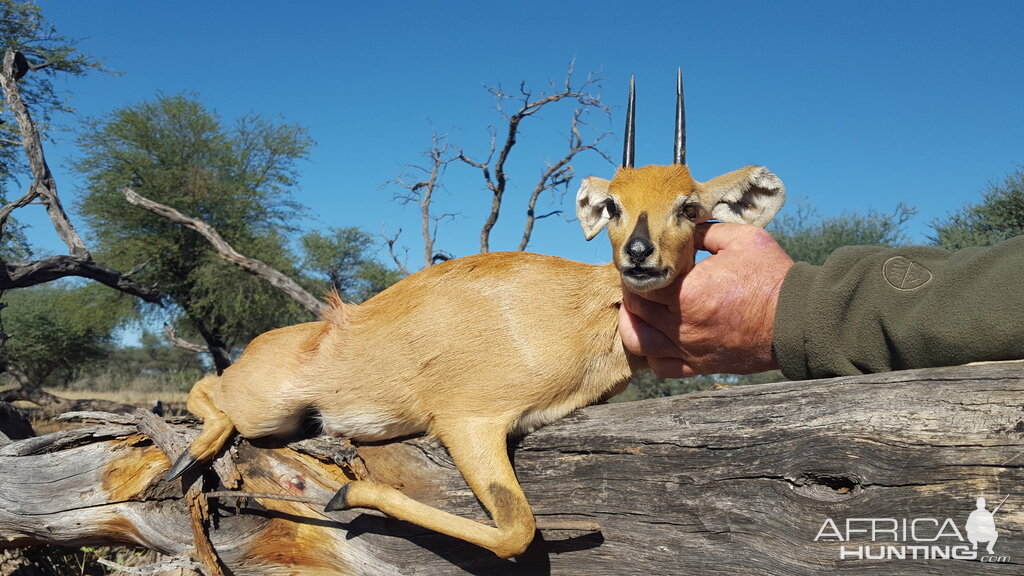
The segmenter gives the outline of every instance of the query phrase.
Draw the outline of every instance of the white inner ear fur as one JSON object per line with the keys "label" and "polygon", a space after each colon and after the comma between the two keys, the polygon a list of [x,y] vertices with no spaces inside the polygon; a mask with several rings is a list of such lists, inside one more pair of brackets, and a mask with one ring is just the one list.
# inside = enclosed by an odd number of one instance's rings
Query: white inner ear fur
{"label": "white inner ear fur", "polygon": [[706,206],[710,205],[710,217],[724,222],[749,223],[763,227],[767,225],[783,205],[785,198],[785,187],[779,178],[765,168],[758,166],[749,166],[702,183],[704,190],[702,200]]}
{"label": "white inner ear fur", "polygon": [[604,202],[611,197],[608,191],[611,181],[596,177],[588,177],[583,179],[581,186],[576,197],[576,213],[585,236],[588,241],[595,237],[605,226],[610,219],[610,215]]}

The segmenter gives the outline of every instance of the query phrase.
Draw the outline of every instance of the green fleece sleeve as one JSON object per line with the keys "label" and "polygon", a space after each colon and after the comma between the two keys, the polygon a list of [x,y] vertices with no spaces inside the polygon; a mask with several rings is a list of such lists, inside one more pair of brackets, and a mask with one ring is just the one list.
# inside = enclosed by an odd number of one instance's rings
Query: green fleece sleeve
{"label": "green fleece sleeve", "polygon": [[818,378],[981,361],[1024,359],[1024,235],[991,247],[965,249],[953,252],[927,247],[889,248],[858,246],[839,249],[820,267],[797,262],[784,280],[778,303],[773,340],[774,349],[785,376],[792,379]]}

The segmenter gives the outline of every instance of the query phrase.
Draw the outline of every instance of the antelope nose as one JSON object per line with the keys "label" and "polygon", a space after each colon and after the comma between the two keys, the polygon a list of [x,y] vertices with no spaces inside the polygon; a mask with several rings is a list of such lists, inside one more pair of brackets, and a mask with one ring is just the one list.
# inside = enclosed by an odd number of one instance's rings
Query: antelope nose
{"label": "antelope nose", "polygon": [[633,237],[627,241],[625,249],[626,254],[632,262],[637,264],[642,262],[654,252],[654,247],[651,242],[643,238],[637,237]]}

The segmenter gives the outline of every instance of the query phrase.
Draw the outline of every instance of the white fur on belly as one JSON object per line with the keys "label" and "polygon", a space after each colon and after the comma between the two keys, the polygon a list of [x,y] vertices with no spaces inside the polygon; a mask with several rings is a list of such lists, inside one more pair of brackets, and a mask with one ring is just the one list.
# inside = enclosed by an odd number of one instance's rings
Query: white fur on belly
{"label": "white fur on belly", "polygon": [[333,414],[321,412],[319,416],[323,432],[332,436],[345,437],[361,440],[375,441],[411,435],[425,431],[422,427],[410,422],[401,420],[384,411],[369,409],[360,409],[340,414]]}

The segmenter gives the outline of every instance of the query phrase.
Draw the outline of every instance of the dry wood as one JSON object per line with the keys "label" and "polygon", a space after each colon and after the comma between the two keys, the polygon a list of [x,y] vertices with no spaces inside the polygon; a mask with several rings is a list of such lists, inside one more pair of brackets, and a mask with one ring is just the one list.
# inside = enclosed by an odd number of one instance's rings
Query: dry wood
{"label": "dry wood", "polygon": [[101,265],[90,259],[82,259],[66,255],[58,255],[35,261],[17,262],[4,262],[0,272],[0,289],[22,288],[48,282],[68,276],[75,276],[91,279],[123,292],[136,296],[149,303],[157,304],[161,303],[159,291],[154,287],[140,286],[129,275]]}
{"label": "dry wood", "polygon": [[210,351],[208,347],[193,343],[177,336],[173,328],[170,324],[165,323],[163,329],[166,336],[173,346],[196,353],[209,353]]}
{"label": "dry wood", "polygon": [[[85,260],[89,259],[89,253],[74,227],[69,220],[57,194],[56,184],[46,162],[39,134],[21,97],[16,80],[22,75],[15,72],[15,65],[18,53],[12,50],[7,50],[4,57],[3,70],[0,74],[0,87],[4,92],[7,104],[17,120],[22,136],[22,144],[26,153],[34,179],[27,194],[12,206],[17,207],[23,206],[38,199],[45,207],[58,234],[68,247],[70,255],[75,258]],[[0,213],[0,221],[5,220],[13,208],[5,207]]]}
{"label": "dry wood", "polygon": [[[321,505],[264,498],[258,493],[290,495],[325,503],[346,477],[370,478],[396,486],[417,499],[469,517],[484,518],[484,513],[442,447],[427,438],[359,446],[321,438],[292,443],[238,441],[219,462],[234,461],[237,471],[222,467],[193,479],[207,491],[235,488],[256,494],[209,497],[209,538],[227,572],[239,574],[635,574],[1020,574],[1024,560],[1024,371],[1020,362],[922,370],[828,380],[741,387],[665,399],[590,407],[523,439],[515,449],[515,466],[541,525],[547,524],[525,556],[507,562],[472,546],[365,510],[324,515]],[[196,431],[139,414],[137,425],[106,423],[0,445],[0,548],[47,542],[74,544],[130,543],[180,557],[196,547],[180,485],[160,481],[170,463],[157,445],[175,451]],[[961,531],[978,495],[994,503],[1009,495],[996,515],[998,564],[963,560],[839,560],[841,542],[815,538],[827,518],[841,525],[849,518],[950,518]],[[588,531],[585,523],[597,523],[600,532]]]}
{"label": "dry wood", "polygon": [[[425,174],[424,178],[411,183],[401,176],[391,181],[409,192],[395,193],[394,198],[403,204],[416,204],[420,212],[421,234],[424,244],[424,267],[434,264],[438,255],[435,251],[435,241],[439,224],[454,217],[454,214],[443,214],[435,217],[431,211],[434,193],[440,184],[439,179],[450,163],[456,160],[458,156],[450,154],[447,137],[434,134],[430,148],[426,153],[430,160],[430,166],[409,166],[414,170]],[[394,244],[401,231],[393,238],[383,236],[393,260],[402,272],[408,274],[408,270],[394,253]]]}
{"label": "dry wood", "polygon": [[146,198],[131,189],[124,189],[123,192],[128,202],[188,228],[202,235],[215,249],[220,256],[251,274],[263,279],[289,296],[313,314],[319,315],[326,306],[324,302],[311,294],[289,277],[260,260],[242,255],[229,244],[213,227],[199,219],[187,216],[175,209]]}
{"label": "dry wood", "polygon": [[[33,178],[28,190],[21,198],[0,208],[0,237],[12,211],[32,203],[40,203],[44,205],[56,232],[67,246],[70,255],[53,257],[31,262],[4,263],[0,270],[0,290],[26,287],[68,276],[78,276],[92,279],[123,292],[137,296],[148,302],[160,303],[160,295],[156,288],[139,285],[127,274],[96,264],[64,210],[57,191],[56,183],[46,161],[40,136],[26,106],[21,97],[17,82],[24,72],[16,70],[16,62],[22,56],[13,50],[6,50],[0,72],[0,87],[3,91],[5,99],[19,126],[26,155]],[[31,66],[37,70],[43,66]]]}
{"label": "dry wood", "polygon": [[[486,186],[491,193],[491,206],[480,233],[480,253],[490,252],[490,235],[498,220],[508,182],[506,163],[517,142],[522,121],[538,113],[546,107],[564,100],[577,102],[570,125],[569,150],[562,158],[547,167],[541,174],[528,203],[524,233],[518,249],[524,251],[529,242],[536,218],[535,211],[537,198],[545,191],[563,185],[571,180],[572,172],[570,162],[580,153],[587,150],[597,150],[596,146],[608,133],[596,136],[588,145],[580,138],[579,128],[583,114],[592,109],[608,114],[608,109],[598,97],[587,92],[601,80],[590,74],[578,88],[572,87],[575,61],[569,65],[563,86],[553,93],[536,97],[524,84],[520,84],[518,96],[507,94],[501,87],[488,88],[496,100],[497,109],[505,118],[508,127],[500,150],[497,145],[497,132],[492,130],[489,153],[485,160],[478,161],[468,157],[460,151],[458,159],[480,170]],[[518,109],[507,115],[504,106],[505,100],[513,100],[519,103]]]}
{"label": "dry wood", "polygon": [[[507,163],[518,141],[523,121],[562,101],[575,103],[567,138],[569,146],[565,154],[542,170],[527,201],[524,227],[518,250],[525,250],[529,243],[537,220],[562,213],[558,210],[538,215],[536,211],[538,199],[545,192],[566,185],[573,177],[572,161],[581,153],[591,150],[604,156],[597,146],[608,133],[597,134],[586,142],[581,135],[580,126],[585,126],[584,117],[594,111],[609,115],[608,107],[592,91],[601,79],[591,74],[574,88],[574,62],[570,62],[563,85],[552,84],[550,94],[536,95],[522,83],[517,94],[508,94],[500,86],[487,89],[494,96],[497,109],[505,121],[504,136],[499,148],[498,129],[491,127],[488,154],[482,159],[471,158],[460,148],[450,145],[447,136],[434,134],[431,145],[426,154],[430,159],[429,165],[408,166],[410,172],[423,174],[418,178],[400,177],[390,182],[406,190],[395,194],[395,199],[404,204],[416,204],[420,212],[420,230],[424,243],[424,267],[448,258],[448,254],[435,248],[439,224],[458,216],[450,213],[435,215],[432,210],[434,194],[442,185],[443,175],[451,162],[460,162],[479,170],[490,195],[490,206],[480,232],[480,252],[489,252],[491,234],[498,221],[509,182]],[[405,270],[403,263],[396,258],[393,249],[394,240],[385,236],[392,257],[401,270]],[[510,113],[506,109],[507,102],[515,103],[516,109]]]}

